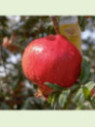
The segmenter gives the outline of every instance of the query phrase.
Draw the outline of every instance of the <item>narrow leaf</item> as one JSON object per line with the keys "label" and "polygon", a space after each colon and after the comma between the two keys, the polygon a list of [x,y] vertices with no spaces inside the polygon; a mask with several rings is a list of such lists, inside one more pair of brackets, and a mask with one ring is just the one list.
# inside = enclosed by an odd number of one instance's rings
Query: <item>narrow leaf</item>
{"label": "narrow leaf", "polygon": [[85,88],[84,86],[83,91],[85,98],[89,100],[90,98],[90,91],[86,86]]}
{"label": "narrow leaf", "polygon": [[45,85],[46,85],[53,89],[57,91],[61,91],[63,88],[56,84],[51,84],[53,83],[46,82]]}
{"label": "narrow leaf", "polygon": [[68,98],[70,94],[70,89],[68,90],[63,90],[59,97],[58,101],[61,108],[63,108],[67,102],[68,100]]}

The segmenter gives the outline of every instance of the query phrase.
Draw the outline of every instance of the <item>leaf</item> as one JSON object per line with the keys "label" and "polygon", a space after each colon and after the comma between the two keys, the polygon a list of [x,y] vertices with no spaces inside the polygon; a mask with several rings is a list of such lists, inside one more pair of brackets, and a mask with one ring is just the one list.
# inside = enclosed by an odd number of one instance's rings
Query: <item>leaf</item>
{"label": "leaf", "polygon": [[83,60],[81,73],[79,79],[79,81],[83,84],[87,82],[88,80],[89,82],[90,74],[90,69],[88,61],[84,58]]}
{"label": "leaf", "polygon": [[88,109],[92,109],[92,107],[89,101],[85,101],[85,102],[77,106],[76,109],[81,110]]}
{"label": "leaf", "polygon": [[74,102],[79,105],[81,105],[85,100],[86,99],[90,99],[90,91],[94,88],[95,84],[95,83],[91,81],[92,82],[90,82],[86,84],[85,85],[84,87],[79,89],[76,93],[73,99],[73,103]]}
{"label": "leaf", "polygon": [[50,103],[53,108],[54,104],[55,103],[56,103],[59,95],[60,94],[56,91],[54,92],[50,95],[48,99],[48,103]]}
{"label": "leaf", "polygon": [[76,93],[73,99],[71,100],[78,105],[81,105],[83,103],[85,99],[83,91],[83,88],[80,88]]}
{"label": "leaf", "polygon": [[70,94],[70,89],[68,90],[63,90],[59,97],[58,102],[61,108],[63,108],[67,102],[68,100],[68,98]]}
{"label": "leaf", "polygon": [[91,81],[85,85],[90,91],[95,87],[95,83],[92,81]]}
{"label": "leaf", "polygon": [[94,109],[95,109],[95,97],[93,97],[92,101],[91,99],[91,104]]}
{"label": "leaf", "polygon": [[63,88],[56,84],[51,84],[53,83],[46,82],[45,85],[46,85],[53,89],[57,91],[61,91]]}
{"label": "leaf", "polygon": [[72,93],[74,91],[76,91],[79,87],[80,89],[80,84],[76,83],[78,84],[74,84],[71,88]]}
{"label": "leaf", "polygon": [[82,16],[78,16],[79,25],[80,25],[82,31],[85,30],[85,25],[86,27],[87,22],[86,18]]}
{"label": "leaf", "polygon": [[83,90],[84,95],[86,99],[90,100],[90,90],[86,87],[84,87]]}
{"label": "leaf", "polygon": [[7,109],[7,110],[11,109],[9,105],[3,102],[0,102],[0,108],[3,109]]}
{"label": "leaf", "polygon": [[[92,92],[93,88],[95,88],[95,83],[92,81],[90,81],[90,82],[85,85],[85,86],[89,91],[89,97],[93,98],[91,97],[93,97]],[[91,99],[90,98],[90,100],[91,100]]]}
{"label": "leaf", "polygon": [[43,102],[39,99],[31,97],[30,97],[26,99],[21,109],[36,109],[39,108],[37,107],[42,108],[41,106],[43,105]]}
{"label": "leaf", "polygon": [[32,98],[27,98],[24,103],[22,107],[22,109],[29,109],[31,104],[30,101],[31,103]]}

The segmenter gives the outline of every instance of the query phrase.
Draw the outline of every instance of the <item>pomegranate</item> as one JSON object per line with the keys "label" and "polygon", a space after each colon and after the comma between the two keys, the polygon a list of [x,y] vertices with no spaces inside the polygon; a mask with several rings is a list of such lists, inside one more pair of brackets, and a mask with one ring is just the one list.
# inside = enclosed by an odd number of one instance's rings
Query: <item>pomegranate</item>
{"label": "pomegranate", "polygon": [[27,78],[37,85],[44,95],[44,96],[48,96],[53,90],[47,86],[46,87],[45,82],[49,82],[53,84],[56,84],[64,88],[68,88],[74,85],[74,84],[78,79],[79,74],[80,76],[81,69],[82,57],[80,53],[77,48],[64,37],[62,35],[58,34],[59,35],[50,35],[46,37],[40,38],[33,41],[27,46],[24,52],[22,59],[22,67],[25,74]]}

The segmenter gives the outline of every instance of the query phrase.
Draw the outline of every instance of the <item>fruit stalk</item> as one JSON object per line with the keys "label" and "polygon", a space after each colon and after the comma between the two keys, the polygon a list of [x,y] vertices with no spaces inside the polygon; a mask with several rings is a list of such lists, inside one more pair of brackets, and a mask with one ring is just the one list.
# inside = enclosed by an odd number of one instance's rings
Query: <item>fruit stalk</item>
{"label": "fruit stalk", "polygon": [[53,21],[54,28],[57,34],[60,34],[59,29],[58,23],[56,17],[57,16],[53,16],[51,17],[52,19],[52,23]]}

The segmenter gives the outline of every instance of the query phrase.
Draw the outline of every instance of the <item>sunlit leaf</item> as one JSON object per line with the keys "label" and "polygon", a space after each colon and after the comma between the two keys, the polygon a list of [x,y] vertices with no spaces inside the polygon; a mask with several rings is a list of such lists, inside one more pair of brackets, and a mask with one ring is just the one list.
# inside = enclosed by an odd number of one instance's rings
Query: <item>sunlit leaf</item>
{"label": "sunlit leaf", "polygon": [[76,103],[78,105],[84,102],[85,99],[83,91],[83,88],[80,88],[76,93],[74,96],[74,98],[72,99],[74,103]]}
{"label": "sunlit leaf", "polygon": [[49,96],[48,101],[51,105],[53,108],[55,106],[58,100],[59,94],[56,90],[55,92],[54,92]]}
{"label": "sunlit leaf", "polygon": [[90,99],[90,90],[86,87],[83,88],[84,95],[86,99]]}
{"label": "sunlit leaf", "polygon": [[89,90],[90,91],[95,87],[95,83],[92,81],[89,82],[85,85]]}
{"label": "sunlit leaf", "polygon": [[70,89],[66,90],[63,90],[59,97],[58,101],[61,108],[64,108],[65,104],[68,102],[68,98],[70,94]]}

